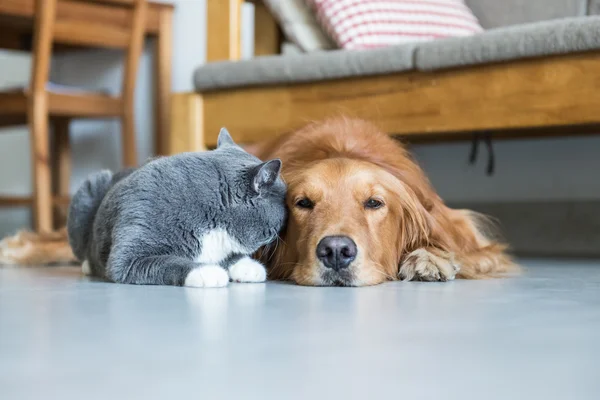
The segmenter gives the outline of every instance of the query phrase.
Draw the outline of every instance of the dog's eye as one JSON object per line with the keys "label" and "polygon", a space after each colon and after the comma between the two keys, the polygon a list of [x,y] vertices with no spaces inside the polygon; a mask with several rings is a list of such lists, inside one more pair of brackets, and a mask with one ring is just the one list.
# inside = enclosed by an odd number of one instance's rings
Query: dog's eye
{"label": "dog's eye", "polygon": [[306,209],[312,209],[314,206],[314,204],[310,199],[306,198],[302,198],[295,203],[296,207]]}
{"label": "dog's eye", "polygon": [[371,198],[367,200],[364,205],[366,209],[377,209],[381,208],[384,204],[382,201]]}

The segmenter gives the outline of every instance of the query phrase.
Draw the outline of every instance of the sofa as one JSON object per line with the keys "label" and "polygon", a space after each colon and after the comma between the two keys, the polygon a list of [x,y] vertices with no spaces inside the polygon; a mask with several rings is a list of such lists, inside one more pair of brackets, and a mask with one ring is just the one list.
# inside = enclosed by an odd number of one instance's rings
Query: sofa
{"label": "sofa", "polygon": [[207,63],[197,68],[193,77],[195,92],[173,94],[172,127],[167,148],[158,151],[165,154],[201,150],[215,146],[220,126],[227,126],[239,142],[252,143],[299,128],[308,121],[341,114],[373,120],[385,131],[412,141],[457,140],[484,135],[496,138],[507,138],[590,133],[600,131],[600,9],[600,0],[466,0],[469,6],[485,29],[483,33],[467,37],[442,39],[369,50],[337,50],[287,55],[278,54],[281,47],[281,31],[265,6],[259,0],[255,0],[255,58],[240,61],[241,6],[244,0],[209,1],[207,7],[208,32]]}

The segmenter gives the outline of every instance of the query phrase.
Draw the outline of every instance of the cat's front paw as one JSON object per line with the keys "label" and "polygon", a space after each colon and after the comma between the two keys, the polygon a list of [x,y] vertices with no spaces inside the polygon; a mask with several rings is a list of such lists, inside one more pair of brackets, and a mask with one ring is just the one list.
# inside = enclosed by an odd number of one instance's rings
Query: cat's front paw
{"label": "cat's front paw", "polygon": [[229,267],[229,276],[232,281],[239,282],[253,282],[251,283],[264,282],[266,279],[266,271],[263,265],[256,261],[248,257],[244,257]]}
{"label": "cat's front paw", "polygon": [[89,262],[86,258],[86,260],[84,260],[81,267],[82,269],[82,274],[88,276],[92,275],[91,267]]}
{"label": "cat's front paw", "polygon": [[229,277],[226,270],[219,266],[215,265],[208,265],[196,268],[189,272],[185,280],[184,286],[195,287],[215,288],[228,286],[229,281]]}

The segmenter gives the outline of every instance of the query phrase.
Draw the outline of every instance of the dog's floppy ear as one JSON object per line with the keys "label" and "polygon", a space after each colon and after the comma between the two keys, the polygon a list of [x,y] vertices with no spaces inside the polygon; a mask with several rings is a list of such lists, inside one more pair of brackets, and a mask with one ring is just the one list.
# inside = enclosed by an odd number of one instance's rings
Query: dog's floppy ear
{"label": "dog's floppy ear", "polygon": [[237,146],[237,145],[233,140],[230,134],[227,129],[223,127],[220,131],[218,137],[217,144],[217,148],[219,148],[225,146]]}
{"label": "dog's floppy ear", "polygon": [[259,193],[271,187],[276,181],[279,175],[282,165],[281,159],[274,159],[263,163],[254,168],[253,173],[252,185],[254,190]]}
{"label": "dog's floppy ear", "polygon": [[429,213],[420,202],[416,194],[409,188],[401,183],[401,190],[400,213],[401,217],[399,231],[399,244],[398,253],[401,257],[405,252],[414,250],[420,247],[426,246],[431,242],[432,224],[432,219]]}

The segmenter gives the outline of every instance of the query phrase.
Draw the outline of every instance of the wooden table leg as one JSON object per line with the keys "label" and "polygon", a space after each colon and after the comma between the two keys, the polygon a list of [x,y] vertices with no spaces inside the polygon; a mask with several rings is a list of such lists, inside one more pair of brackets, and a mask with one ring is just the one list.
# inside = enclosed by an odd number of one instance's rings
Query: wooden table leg
{"label": "wooden table leg", "polygon": [[172,15],[173,11],[170,9],[165,9],[160,11],[159,22],[159,28],[156,41],[156,46],[154,58],[155,62],[155,149],[156,155],[165,155],[169,154],[169,137],[171,110],[172,51]]}

